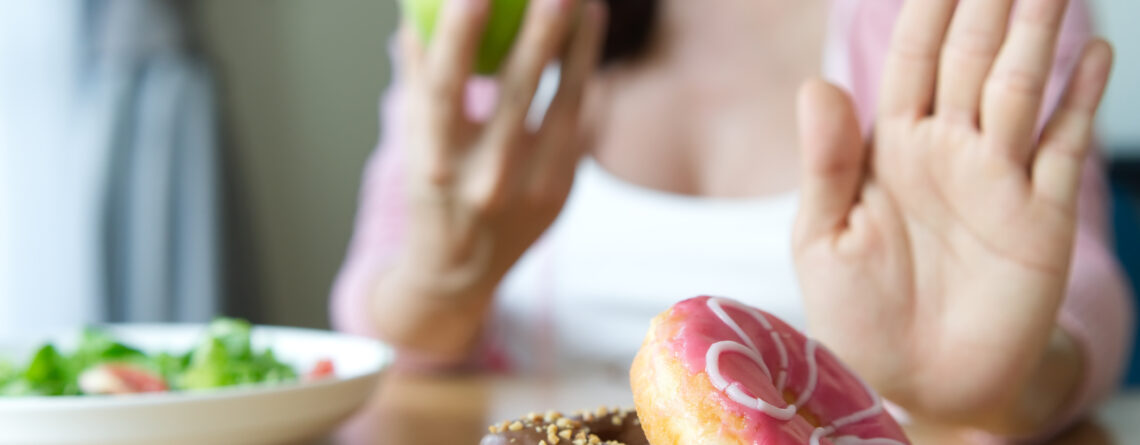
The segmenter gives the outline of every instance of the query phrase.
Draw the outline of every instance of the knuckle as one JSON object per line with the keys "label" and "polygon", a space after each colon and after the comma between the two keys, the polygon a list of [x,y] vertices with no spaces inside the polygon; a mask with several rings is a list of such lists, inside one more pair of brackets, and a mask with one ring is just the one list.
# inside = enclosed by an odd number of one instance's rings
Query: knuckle
{"label": "knuckle", "polygon": [[458,106],[454,105],[453,100],[431,94],[421,94],[409,104],[409,124],[418,130],[427,132],[426,136],[432,139],[441,140],[447,140],[456,129],[458,124],[462,119],[462,111]]}
{"label": "knuckle", "polygon": [[528,108],[533,95],[531,89],[523,85],[521,81],[508,82],[502,91],[500,99],[502,107],[507,109],[524,110]]}
{"label": "knuckle", "polygon": [[430,132],[432,138],[446,141],[449,139],[458,119],[458,114],[453,110],[446,107],[436,106],[431,108],[425,115],[426,121],[425,129]]}
{"label": "knuckle", "polygon": [[1016,19],[1018,23],[1029,26],[1050,29],[1058,26],[1062,19],[1065,9],[1061,0],[1045,0],[1041,1],[1020,2],[1019,9]]}
{"label": "knuckle", "polygon": [[1045,87],[1047,80],[1044,76],[1032,71],[1020,68],[1007,68],[996,71],[994,76],[991,80],[992,86],[1000,88],[1011,93],[1026,96],[1035,96],[1041,94]]}
{"label": "knuckle", "polygon": [[425,82],[426,94],[434,103],[442,105],[451,105],[459,98],[463,91],[464,86],[461,82],[451,79],[447,75],[438,73],[431,76],[429,80]]}
{"label": "knuckle", "polygon": [[1045,150],[1038,156],[1052,156],[1057,159],[1077,164],[1085,161],[1086,157],[1086,150],[1087,144],[1081,141],[1072,139],[1054,141],[1048,149],[1046,154]]}
{"label": "knuckle", "polygon": [[475,195],[470,202],[470,207],[476,215],[487,217],[495,216],[503,213],[507,206],[507,201],[503,193],[496,190],[490,190]]}
{"label": "knuckle", "polygon": [[1092,147],[1092,136],[1090,130],[1079,129],[1074,131],[1064,131],[1054,134],[1050,134],[1048,140],[1043,147],[1039,156],[1051,155],[1064,156],[1071,158],[1075,160],[1079,159],[1083,160]]}
{"label": "knuckle", "polygon": [[1001,43],[992,33],[980,28],[967,28],[951,35],[946,43],[945,50],[951,56],[959,59],[988,61],[995,57],[1000,49]]}
{"label": "knuckle", "polygon": [[456,173],[454,168],[449,162],[436,162],[430,168],[428,175],[429,182],[438,187],[444,187],[454,184],[456,177]]}
{"label": "knuckle", "polygon": [[472,187],[468,188],[464,201],[472,213],[480,217],[486,218],[495,216],[500,214],[508,207],[507,197],[503,185],[503,179],[497,175],[482,176],[482,180],[472,183]]}

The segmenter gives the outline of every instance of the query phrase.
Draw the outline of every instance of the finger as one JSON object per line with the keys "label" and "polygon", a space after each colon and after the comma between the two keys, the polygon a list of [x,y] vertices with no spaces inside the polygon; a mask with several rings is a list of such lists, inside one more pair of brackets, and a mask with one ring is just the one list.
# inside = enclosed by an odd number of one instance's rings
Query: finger
{"label": "finger", "polygon": [[499,84],[500,88],[497,108],[483,135],[483,149],[474,154],[477,172],[472,190],[493,208],[508,200],[528,177],[511,173],[517,170],[524,151],[535,146],[535,137],[526,130],[526,118],[543,73],[565,43],[567,27],[579,0],[533,0],[528,7],[526,22],[504,67]]}
{"label": "finger", "polygon": [[455,123],[464,118],[464,98],[467,82],[472,73],[476,56],[488,13],[490,0],[449,0],[444,3],[442,15],[435,29],[426,31],[434,34],[427,53],[426,68],[422,73],[426,78],[426,92],[433,117],[441,126],[437,131],[448,132]]}
{"label": "finger", "polygon": [[[488,136],[497,141],[510,140],[525,131],[525,121],[544,70],[552,61],[566,42],[566,33],[578,0],[535,0],[528,11],[526,22],[513,51],[508,59],[501,77],[499,102],[495,115],[489,125]],[[509,144],[492,144],[503,148]]]}
{"label": "finger", "polygon": [[606,27],[607,13],[605,4],[596,0],[589,0],[584,7],[581,19],[573,34],[571,42],[563,58],[559,88],[538,134],[539,148],[534,157],[532,175],[537,182],[547,178],[556,180],[558,175],[551,174],[563,170],[572,170],[582,150],[572,142],[579,129],[579,120],[586,87],[599,62]]}
{"label": "finger", "polygon": [[427,70],[426,63],[426,50],[416,29],[406,23],[399,30],[399,82],[403,82],[406,88],[403,102],[410,130],[419,137],[417,149],[410,152],[409,160],[411,169],[426,173],[433,183],[440,185],[446,184],[452,177],[451,164],[448,160],[449,148],[448,136],[450,132],[443,126],[451,123],[440,122],[428,96],[424,74]]}
{"label": "finger", "polygon": [[424,69],[425,61],[425,50],[423,45],[415,31],[412,27],[406,24],[402,25],[398,33],[398,41],[400,52],[400,72],[401,80],[405,82],[409,85],[415,85],[422,77],[421,75]]}
{"label": "finger", "polygon": [[1091,148],[1096,114],[1105,91],[1113,62],[1113,48],[1106,42],[1099,39],[1087,45],[1061,102],[1042,135],[1041,144],[1034,163],[1032,174],[1036,195],[1070,209],[1076,204],[1084,162]]}
{"label": "finger", "polygon": [[1013,0],[961,0],[952,22],[942,50],[939,69],[936,108],[936,114],[953,120],[976,125],[983,86],[1004,39],[1012,7]]}
{"label": "finger", "polygon": [[846,225],[847,217],[856,203],[864,176],[866,151],[853,104],[849,96],[838,88],[822,80],[811,80],[801,88],[798,101],[798,113],[799,129],[802,148],[802,199],[796,225],[796,238],[801,241],[815,239],[822,236],[838,235]]}
{"label": "finger", "polygon": [[1045,88],[1051,73],[1058,36],[1068,0],[1025,0],[1018,3],[1007,40],[1000,51],[985,85],[980,119],[983,132],[992,146],[1005,151],[1017,162],[1028,162]]}
{"label": "finger", "polygon": [[923,116],[929,113],[933,99],[937,72],[939,51],[957,0],[910,0],[904,4],[894,31],[885,67],[880,104],[880,114],[892,116],[901,115]]}

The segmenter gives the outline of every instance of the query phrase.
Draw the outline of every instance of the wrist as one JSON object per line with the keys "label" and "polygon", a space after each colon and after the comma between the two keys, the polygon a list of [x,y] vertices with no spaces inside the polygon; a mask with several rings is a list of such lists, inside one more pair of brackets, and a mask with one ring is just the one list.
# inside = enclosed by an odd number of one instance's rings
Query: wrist
{"label": "wrist", "polygon": [[981,431],[997,436],[1016,438],[1032,437],[1050,431],[1071,400],[1082,377],[1083,360],[1076,342],[1059,327],[1055,327],[1042,355],[1024,376],[1014,377],[993,388],[1006,388],[1005,392],[997,390],[984,400],[976,400],[972,406],[961,406],[954,412],[929,412],[918,406],[903,406],[920,430],[937,431],[942,435],[948,432],[966,434]]}
{"label": "wrist", "polygon": [[389,284],[387,290],[388,294],[413,296],[423,307],[442,311],[463,310],[484,300],[489,299],[500,280],[497,275],[470,266],[442,267],[426,262],[409,259],[397,262],[386,274],[386,280]]}
{"label": "wrist", "polygon": [[1048,344],[1042,358],[1010,405],[1006,408],[1000,425],[1019,436],[1029,436],[1041,433],[1054,427],[1053,423],[1059,421],[1061,415],[1065,413],[1077,390],[1083,377],[1083,358],[1075,340],[1059,326],[1055,326]]}
{"label": "wrist", "polygon": [[381,275],[374,287],[371,309],[376,330],[382,338],[391,343],[406,357],[430,358],[427,362],[460,365],[467,362],[478,341],[497,283],[489,280],[470,281],[441,273],[435,274],[410,262],[399,262]]}

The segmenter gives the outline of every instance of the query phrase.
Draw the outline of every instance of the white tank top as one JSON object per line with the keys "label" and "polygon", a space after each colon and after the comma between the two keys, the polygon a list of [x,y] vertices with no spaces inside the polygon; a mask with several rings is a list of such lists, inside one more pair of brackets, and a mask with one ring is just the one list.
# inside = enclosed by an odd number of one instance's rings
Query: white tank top
{"label": "white tank top", "polygon": [[648,329],[650,320],[679,300],[700,295],[728,296],[756,305],[803,330],[806,321],[793,266],[790,240],[797,199],[793,193],[769,197],[734,199],[693,197],[657,191],[629,183],[604,170],[593,158],[583,159],[576,180],[563,212],[543,238],[522,257],[500,286],[491,341],[501,349],[514,371],[545,373],[587,369],[606,369],[625,374]]}

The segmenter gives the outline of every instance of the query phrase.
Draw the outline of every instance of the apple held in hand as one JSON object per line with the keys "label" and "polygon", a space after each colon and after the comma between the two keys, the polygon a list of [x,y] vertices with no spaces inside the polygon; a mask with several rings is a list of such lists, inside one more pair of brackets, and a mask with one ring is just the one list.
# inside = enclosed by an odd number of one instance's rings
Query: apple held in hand
{"label": "apple held in hand", "polygon": [[[475,72],[482,75],[492,75],[497,72],[507,57],[522,25],[529,0],[490,0],[491,7],[476,62]],[[441,11],[445,2],[462,0],[402,0],[405,16],[416,28],[425,43],[430,42]]]}

